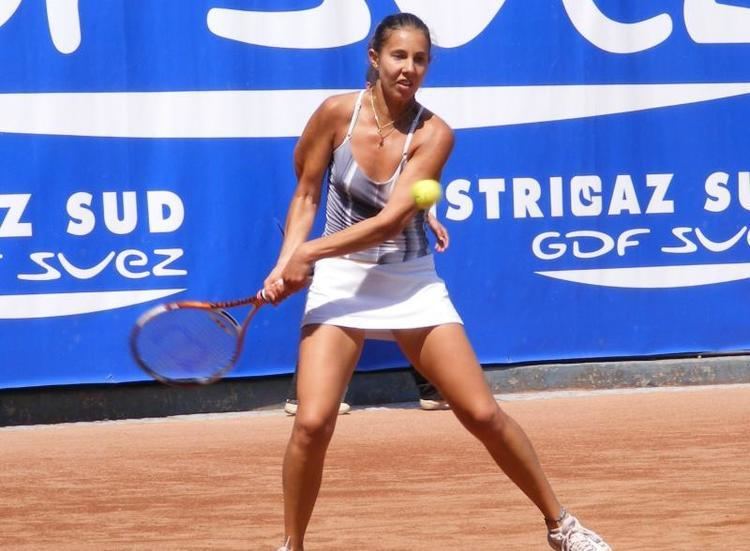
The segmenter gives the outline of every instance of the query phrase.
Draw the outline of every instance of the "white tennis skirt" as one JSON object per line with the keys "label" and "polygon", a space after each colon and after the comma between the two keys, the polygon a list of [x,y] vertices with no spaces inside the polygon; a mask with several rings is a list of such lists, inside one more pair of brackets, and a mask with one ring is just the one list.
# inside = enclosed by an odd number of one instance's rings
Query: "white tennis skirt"
{"label": "white tennis skirt", "polygon": [[462,322],[450,299],[444,282],[435,272],[434,259],[431,254],[401,263],[375,264],[338,257],[323,259],[316,262],[314,275],[307,296],[302,325],[323,324],[365,329],[366,338],[393,340],[391,330],[427,327]]}

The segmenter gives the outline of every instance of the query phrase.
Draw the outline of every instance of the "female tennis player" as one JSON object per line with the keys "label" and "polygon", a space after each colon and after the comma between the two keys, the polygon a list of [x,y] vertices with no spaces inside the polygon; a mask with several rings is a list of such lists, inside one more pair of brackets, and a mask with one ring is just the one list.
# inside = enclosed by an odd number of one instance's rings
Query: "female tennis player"
{"label": "female tennis player", "polygon": [[[298,377],[298,408],[283,464],[285,539],[280,551],[303,551],[303,540],[320,488],[325,455],[336,423],[339,403],[367,337],[391,335],[411,362],[438,387],[462,424],[483,443],[496,463],[539,509],[547,525],[549,545],[557,550],[610,550],[609,546],[561,506],[543,471],[531,443],[519,425],[500,409],[491,392],[444,284],[436,274],[424,228],[425,212],[418,209],[409,189],[414,182],[428,178],[438,180],[454,144],[452,131],[440,118],[422,107],[414,98],[430,64],[431,42],[428,27],[413,14],[402,13],[386,17],[377,27],[368,48],[370,86],[360,92],[329,97],[312,115],[295,149],[294,159],[298,183],[288,211],[284,239],[277,264],[263,283],[266,296],[275,304],[310,284],[302,324]],[[320,201],[322,181],[327,171],[329,180],[324,236],[307,240]]]}

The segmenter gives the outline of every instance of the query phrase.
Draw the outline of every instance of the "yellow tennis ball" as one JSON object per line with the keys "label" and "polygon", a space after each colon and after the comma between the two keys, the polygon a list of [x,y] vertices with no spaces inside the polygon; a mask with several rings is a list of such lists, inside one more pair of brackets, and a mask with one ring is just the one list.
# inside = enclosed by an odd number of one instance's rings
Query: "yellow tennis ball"
{"label": "yellow tennis ball", "polygon": [[442,189],[440,184],[436,180],[430,179],[423,179],[414,183],[411,190],[415,203],[419,209],[427,209],[440,200],[442,195]]}

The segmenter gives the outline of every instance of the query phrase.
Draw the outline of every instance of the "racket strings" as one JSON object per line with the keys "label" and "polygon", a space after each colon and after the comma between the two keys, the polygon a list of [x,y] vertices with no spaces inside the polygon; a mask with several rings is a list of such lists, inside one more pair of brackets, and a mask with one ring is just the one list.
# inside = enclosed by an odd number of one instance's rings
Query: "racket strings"
{"label": "racket strings", "polygon": [[205,382],[216,376],[233,364],[237,351],[238,326],[230,316],[212,310],[189,308],[180,308],[165,312],[151,319],[142,327],[137,339],[137,353],[143,363],[160,378],[169,381],[188,381]]}

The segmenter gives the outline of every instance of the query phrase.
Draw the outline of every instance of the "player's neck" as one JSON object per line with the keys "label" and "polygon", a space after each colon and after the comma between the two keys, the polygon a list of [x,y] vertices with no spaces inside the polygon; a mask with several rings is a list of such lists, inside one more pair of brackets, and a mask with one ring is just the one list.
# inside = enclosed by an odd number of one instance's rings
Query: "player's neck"
{"label": "player's neck", "polygon": [[380,83],[376,83],[370,90],[372,97],[374,109],[380,120],[381,124],[397,124],[409,115],[417,101],[412,97],[403,102],[396,98],[390,98],[384,94]]}

